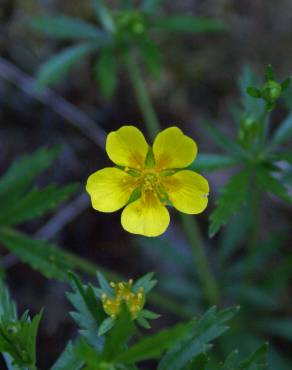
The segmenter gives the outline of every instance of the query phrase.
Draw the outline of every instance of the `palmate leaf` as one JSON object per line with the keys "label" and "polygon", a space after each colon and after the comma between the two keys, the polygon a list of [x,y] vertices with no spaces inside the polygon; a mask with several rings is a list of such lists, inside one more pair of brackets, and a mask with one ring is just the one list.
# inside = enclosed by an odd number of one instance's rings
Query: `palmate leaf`
{"label": "palmate leaf", "polygon": [[157,18],[154,22],[153,26],[164,31],[170,32],[181,33],[197,33],[218,32],[227,30],[227,26],[222,20],[203,17],[196,17],[189,15],[176,15],[172,16],[169,16]]}
{"label": "palmate leaf", "polygon": [[70,313],[72,317],[77,324],[80,328],[79,332],[95,349],[98,353],[102,350],[104,341],[104,337],[98,336],[99,328],[101,324],[104,320],[106,315],[105,314],[100,301],[96,299],[93,287],[89,285],[83,285],[78,277],[72,273],[70,273],[70,281],[73,292],[67,293],[67,297],[74,307],[76,311]]}
{"label": "palmate leaf", "polygon": [[43,189],[35,189],[26,195],[12,200],[8,198],[6,202],[2,203],[0,215],[0,226],[7,225],[12,225],[33,219],[41,216],[45,213],[55,208],[60,203],[64,201],[76,190],[77,186],[73,184],[62,188],[58,188],[55,186],[49,186]]}
{"label": "palmate leaf", "polygon": [[188,337],[172,350],[169,351],[161,360],[158,366],[158,370],[180,370],[190,362],[195,360],[198,356],[207,351],[210,347],[210,342],[223,334],[229,327],[224,324],[238,312],[239,308],[237,307],[227,309],[217,312],[216,307],[212,307],[203,316],[196,324],[196,325],[190,332]]}
{"label": "palmate leaf", "polygon": [[39,240],[35,240],[11,229],[5,228],[0,228],[0,242],[8,249],[19,257],[21,261],[29,264],[34,269],[40,272],[49,279],[53,278],[59,280],[64,281],[68,280],[67,271],[75,267],[74,262],[70,258],[70,254],[62,251],[57,247],[44,241]]}
{"label": "palmate leaf", "polygon": [[251,172],[248,168],[244,168],[238,173],[232,176],[230,180],[221,190],[221,194],[218,199],[216,203],[216,207],[214,211],[210,214],[209,236],[211,237],[215,235],[218,231],[222,225],[226,224],[228,221],[239,209],[248,199],[250,183]]}
{"label": "palmate leaf", "polygon": [[69,40],[73,39],[82,39],[93,38],[99,41],[103,40],[105,36],[102,31],[92,24],[78,18],[68,16],[60,15],[58,16],[48,16],[34,17],[30,22],[32,27],[38,31],[46,35],[55,37],[56,38]]}
{"label": "palmate leaf", "polygon": [[5,174],[1,177],[0,182],[0,195],[1,205],[3,200],[10,199],[14,198],[28,189],[32,182],[39,174],[47,169],[53,162],[57,157],[59,153],[60,149],[56,147],[51,149],[43,148],[37,150],[31,154],[23,157],[14,162]]}
{"label": "palmate leaf", "polygon": [[83,44],[77,45],[67,48],[54,56],[46,62],[41,66],[37,76],[37,85],[40,87],[52,84],[60,79],[64,75],[78,62],[84,57],[90,53],[98,49],[98,43],[85,43]]}

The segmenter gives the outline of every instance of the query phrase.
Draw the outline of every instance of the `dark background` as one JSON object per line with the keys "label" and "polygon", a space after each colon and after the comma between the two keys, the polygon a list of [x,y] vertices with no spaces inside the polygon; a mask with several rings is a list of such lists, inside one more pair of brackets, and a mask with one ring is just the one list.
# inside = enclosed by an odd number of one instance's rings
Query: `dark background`
{"label": "dark background", "polygon": [[[292,2],[288,0],[269,1],[243,0],[239,1],[217,0],[202,1],[181,0],[166,2],[167,12],[190,12],[196,15],[210,16],[225,20],[230,26],[230,31],[218,34],[171,37],[162,39],[165,63],[161,78],[158,82],[151,78],[146,79],[159,116],[164,127],[176,124],[196,140],[200,152],[217,152],[199,124],[200,119],[207,115],[230,136],[234,130],[229,108],[231,103],[239,100],[237,80],[243,66],[248,64],[261,74],[268,63],[272,64],[278,76],[284,77],[291,74],[292,41]],[[54,112],[50,101],[39,101],[23,91],[27,76],[34,77],[41,62],[64,46],[62,43],[43,38],[27,26],[28,16],[46,12],[60,12],[94,20],[89,1],[72,1],[0,0],[0,173],[4,172],[13,160],[42,146],[62,145],[63,149],[58,161],[40,180],[40,184],[55,182],[62,185],[76,180],[84,186],[89,173],[110,164],[104,151],[97,146],[67,119]],[[165,261],[155,258],[155,252],[148,248],[146,252],[137,246],[134,239],[120,227],[120,213],[111,214],[96,213],[88,206],[88,197],[71,198],[70,220],[58,232],[42,231],[44,235],[65,248],[100,265],[134,278],[150,270],[172,273]],[[66,285],[46,279],[18,261],[1,248],[2,262],[8,269],[8,281],[14,298],[21,312],[28,307],[33,314],[45,306],[45,312],[38,341],[38,353],[40,368],[48,368],[58,356],[68,339],[74,336],[75,328],[68,314],[70,306],[65,297]],[[91,62],[90,58],[75,67],[54,89],[57,100],[62,96],[108,132],[128,123],[133,124],[146,131],[129,83],[122,71],[118,91],[110,102],[102,97],[91,73]],[[211,201],[207,211],[198,217],[203,235],[207,235],[207,218],[220,187],[229,176],[229,171],[221,171],[207,176],[211,185]],[[263,205],[263,229],[269,230],[282,223],[289,224],[291,220],[291,209],[283,208],[275,214],[268,203]],[[179,225],[173,213],[171,228],[166,234],[177,239],[177,248],[183,252],[185,246],[179,235]],[[34,233],[51,218],[48,217],[22,226],[23,230]],[[160,325],[167,325],[176,321],[175,317],[165,312]],[[286,111],[281,106],[273,116],[274,126]],[[13,76],[8,75],[2,60],[8,61],[15,68]],[[280,342],[279,346],[285,351],[289,351],[288,343]],[[210,244],[211,255],[216,245],[216,238]],[[289,243],[284,249],[289,253]]]}

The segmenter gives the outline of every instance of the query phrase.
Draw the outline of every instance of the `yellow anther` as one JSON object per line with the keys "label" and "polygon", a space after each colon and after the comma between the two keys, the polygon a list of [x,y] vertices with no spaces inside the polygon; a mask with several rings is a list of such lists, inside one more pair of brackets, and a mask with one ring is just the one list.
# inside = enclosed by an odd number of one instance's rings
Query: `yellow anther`
{"label": "yellow anther", "polygon": [[103,300],[105,300],[107,297],[108,296],[104,293],[102,293],[101,298]]}
{"label": "yellow anther", "polygon": [[133,279],[129,279],[128,282],[129,286],[132,286],[133,282]]}
{"label": "yellow anther", "polygon": [[113,289],[115,287],[115,283],[114,282],[110,282],[110,285]]}

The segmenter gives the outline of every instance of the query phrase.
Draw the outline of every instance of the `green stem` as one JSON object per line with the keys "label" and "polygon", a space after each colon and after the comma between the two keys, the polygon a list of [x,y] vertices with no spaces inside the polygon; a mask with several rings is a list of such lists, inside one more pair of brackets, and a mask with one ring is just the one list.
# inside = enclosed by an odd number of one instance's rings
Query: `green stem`
{"label": "green stem", "polygon": [[[182,216],[182,220],[184,228],[193,252],[194,260],[196,267],[204,292],[205,297],[209,304],[217,303],[218,299],[218,289],[214,278],[209,268],[207,259],[197,223],[194,219],[189,216]],[[160,124],[153,106],[145,84],[142,77],[138,66],[134,59],[129,59],[127,62],[128,72],[137,100],[145,120],[149,134],[153,138],[161,129]]]}
{"label": "green stem", "polygon": [[160,125],[149,95],[138,65],[130,57],[127,62],[127,68],[129,77],[135,93],[136,98],[144,118],[147,128],[148,132],[153,140],[160,130]]}
{"label": "green stem", "polygon": [[181,218],[183,225],[184,230],[191,246],[194,260],[198,275],[199,278],[202,285],[206,301],[210,304],[215,304],[218,302],[219,294],[216,282],[212,273],[209,267],[207,258],[202,241],[199,229],[197,223],[188,215],[182,215]]}
{"label": "green stem", "polygon": [[254,252],[257,246],[258,238],[259,225],[260,213],[260,193],[258,187],[257,187],[255,179],[254,180],[253,189],[251,193],[250,202],[250,208],[251,212],[250,221],[250,236],[248,242],[248,249],[251,256]]}

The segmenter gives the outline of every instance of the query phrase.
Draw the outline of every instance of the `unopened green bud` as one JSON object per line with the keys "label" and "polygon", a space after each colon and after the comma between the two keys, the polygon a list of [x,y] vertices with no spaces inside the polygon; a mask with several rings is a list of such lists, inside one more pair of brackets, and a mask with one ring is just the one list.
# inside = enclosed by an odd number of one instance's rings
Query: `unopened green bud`
{"label": "unopened green bud", "polygon": [[261,94],[264,99],[268,102],[273,102],[279,98],[282,92],[282,86],[278,82],[270,80],[264,84],[261,90]]}

